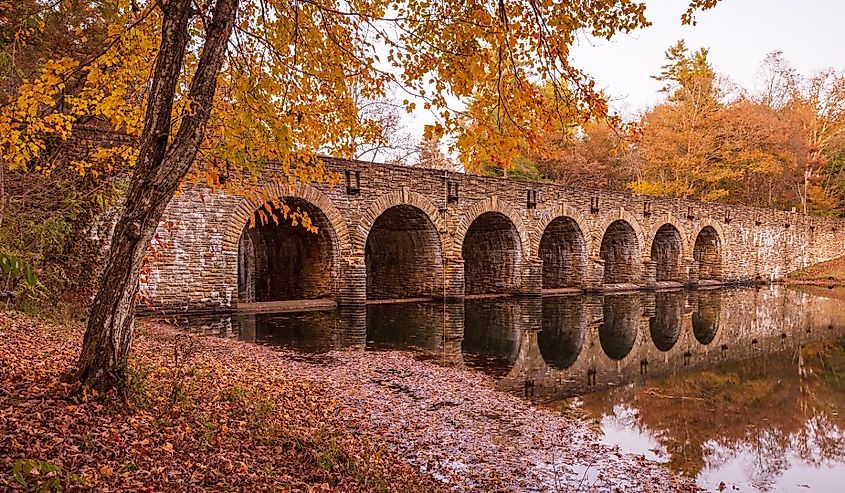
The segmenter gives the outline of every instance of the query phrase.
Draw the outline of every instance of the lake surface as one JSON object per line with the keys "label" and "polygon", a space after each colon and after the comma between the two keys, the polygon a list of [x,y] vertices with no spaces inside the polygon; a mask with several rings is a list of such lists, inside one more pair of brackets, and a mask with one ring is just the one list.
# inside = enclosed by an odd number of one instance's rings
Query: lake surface
{"label": "lake surface", "polygon": [[787,491],[842,492],[845,484],[845,290],[816,288],[796,289],[775,286],[745,289],[724,289],[516,299],[506,298],[470,300],[463,303],[379,304],[297,314],[232,315],[178,319],[174,322],[191,330],[293,349],[317,361],[332,349],[363,350],[410,350],[417,358],[473,368],[494,377],[499,388],[584,420],[603,434],[605,442],[667,464],[671,469],[695,478],[701,486],[715,491],[722,482],[728,491]]}

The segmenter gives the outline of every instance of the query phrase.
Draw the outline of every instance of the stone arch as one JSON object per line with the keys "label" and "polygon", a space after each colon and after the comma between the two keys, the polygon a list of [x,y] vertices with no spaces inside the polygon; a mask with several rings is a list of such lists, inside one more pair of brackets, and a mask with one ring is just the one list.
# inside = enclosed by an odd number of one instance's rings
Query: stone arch
{"label": "stone arch", "polygon": [[[244,199],[234,208],[223,235],[224,254],[227,259],[227,277],[231,286],[238,286],[238,302],[328,298],[337,298],[340,263],[343,253],[349,251],[349,235],[342,215],[326,196],[311,186],[300,183],[291,184],[271,183],[264,186],[256,193]],[[273,201],[280,201],[292,209],[305,212],[317,230],[316,234],[285,220]],[[250,219],[262,209],[280,217],[279,221],[255,222],[253,227],[249,227]]]}
{"label": "stone arch", "polygon": [[518,293],[523,287],[523,281],[528,264],[529,248],[529,237],[521,218],[509,204],[499,202],[494,197],[471,206],[458,227],[454,240],[460,243],[460,256],[463,260],[464,274],[464,291],[466,295],[487,294],[509,294]]}
{"label": "stone arch", "polygon": [[231,213],[224,235],[223,242],[224,248],[231,251],[236,251],[240,237],[245,226],[256,211],[271,199],[286,197],[301,199],[312,204],[324,213],[334,232],[340,252],[345,255],[351,250],[350,236],[344,217],[327,196],[312,186],[299,182],[292,184],[283,184],[274,182],[263,186],[258,192],[251,197],[244,197]]}
{"label": "stone arch", "polygon": [[600,249],[605,234],[608,228],[616,221],[621,220],[629,224],[634,231],[637,240],[641,248],[647,245],[645,232],[637,217],[623,208],[622,208],[604,216],[596,223],[594,228],[590,231],[589,251],[591,256],[596,257],[600,257]]}
{"label": "stone arch", "polygon": [[540,217],[536,219],[536,227],[531,237],[531,249],[532,255],[539,260],[539,246],[543,235],[550,223],[561,217],[565,217],[573,220],[580,230],[583,235],[588,255],[591,253],[591,247],[592,235],[590,229],[590,218],[579,212],[575,207],[560,205],[542,211]]}
{"label": "stone arch", "polygon": [[719,234],[719,231],[711,225],[704,225],[699,231],[693,244],[693,249],[692,256],[695,260],[698,266],[698,275],[699,281],[705,280],[722,281],[722,250],[723,236]]}
{"label": "stone arch", "polygon": [[366,272],[366,294],[368,299],[387,299],[432,298],[442,294],[444,285],[443,272],[444,267],[441,237],[430,217],[425,211],[413,205],[399,204],[387,208],[375,219],[369,228],[364,250],[364,257]]}
{"label": "stone arch", "polygon": [[553,289],[573,287],[583,287],[587,277],[588,267],[588,250],[587,239],[582,226],[587,224],[583,217],[577,214],[564,213],[563,208],[556,208],[553,212],[544,214],[539,221],[532,250],[542,262],[542,289]]}
{"label": "stone arch", "polygon": [[666,222],[659,226],[652,234],[649,249],[651,261],[655,263],[655,279],[658,282],[668,281],[683,282],[682,268],[685,249],[683,240],[684,236],[678,226],[670,222]]}
{"label": "stone arch", "polygon": [[604,273],[603,284],[639,284],[642,279],[642,261],[641,248],[644,243],[642,239],[642,230],[635,227],[636,222],[632,223],[623,218],[611,221],[603,230],[603,234],[598,250],[599,256],[604,262]]}
{"label": "stone arch", "polygon": [[488,212],[494,212],[499,213],[506,217],[513,225],[518,234],[522,257],[528,259],[531,254],[531,243],[527,228],[517,208],[512,205],[493,196],[476,202],[467,208],[465,213],[454,232],[453,238],[451,256],[458,258],[461,256],[465,237],[471,225],[481,215]]}
{"label": "stone arch", "polygon": [[356,229],[356,233],[352,241],[352,253],[356,256],[363,257],[366,244],[370,231],[377,218],[389,208],[399,205],[406,205],[415,207],[424,213],[434,226],[441,238],[441,244],[446,230],[446,224],[445,220],[434,203],[423,195],[403,187],[401,190],[380,195],[376,200],[371,203],[363,213]]}

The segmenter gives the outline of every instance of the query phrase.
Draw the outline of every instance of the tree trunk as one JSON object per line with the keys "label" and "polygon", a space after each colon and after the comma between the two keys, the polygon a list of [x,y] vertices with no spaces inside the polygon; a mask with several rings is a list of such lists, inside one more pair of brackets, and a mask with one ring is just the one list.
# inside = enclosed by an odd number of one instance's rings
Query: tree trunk
{"label": "tree trunk", "polygon": [[139,288],[140,270],[151,240],[163,212],[192,163],[203,138],[215,94],[218,74],[222,66],[237,10],[238,0],[218,0],[214,6],[201,56],[191,83],[188,96],[194,111],[183,117],[176,135],[170,140],[173,103],[187,45],[189,41],[188,22],[192,13],[191,0],[172,0],[163,6],[162,38],[153,76],[137,163],[125,204],[116,224],[106,265],[92,307],[77,367],[79,382],[101,391],[122,387],[133,335],[135,297]]}

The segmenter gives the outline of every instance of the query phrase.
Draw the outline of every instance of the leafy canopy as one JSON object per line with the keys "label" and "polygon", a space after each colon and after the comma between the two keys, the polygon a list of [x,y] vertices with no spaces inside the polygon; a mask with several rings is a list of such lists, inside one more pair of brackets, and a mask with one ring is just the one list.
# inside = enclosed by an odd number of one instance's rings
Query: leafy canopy
{"label": "leafy canopy", "polygon": [[[341,156],[355,155],[355,143],[378,140],[382,129],[359,111],[361,102],[381,99],[398,90],[408,95],[402,103],[409,112],[420,102],[440,118],[426,133],[429,138],[462,129],[463,121],[448,102],[493,93],[499,107],[485,119],[474,121],[474,132],[465,132],[461,145],[469,148],[483,136],[493,134],[499,160],[507,161],[518,147],[537,144],[531,137],[532,127],[558,119],[564,102],[568,117],[580,121],[608,115],[606,100],[594,90],[593,81],[569,63],[569,49],[579,31],[606,38],[647,25],[644,4],[630,0],[571,2],[567,0],[459,1],[405,0],[241,0],[205,139],[193,179],[219,184],[221,174],[235,179],[253,175],[269,160],[278,161],[293,177],[308,181],[327,178],[318,161],[310,159],[318,151]],[[3,87],[0,111],[0,151],[5,168],[46,174],[65,161],[53,158],[57,149],[72,136],[77,125],[93,125],[137,137],[142,132],[143,110],[161,33],[161,5],[155,0],[27,0],[20,2],[1,1],[3,61],[14,80]],[[178,89],[176,114],[183,116],[194,111],[187,92],[208,22],[211,2],[198,0],[191,24],[192,37]],[[77,174],[97,176],[134,163],[135,152],[130,144],[104,146],[70,163]],[[693,9],[710,7],[716,2],[695,0],[683,20],[691,22]],[[551,91],[555,104],[548,104],[541,91]],[[14,54],[37,53],[24,63]],[[63,46],[51,46],[50,32],[60,32],[55,41]],[[525,141],[517,147],[510,138]]]}

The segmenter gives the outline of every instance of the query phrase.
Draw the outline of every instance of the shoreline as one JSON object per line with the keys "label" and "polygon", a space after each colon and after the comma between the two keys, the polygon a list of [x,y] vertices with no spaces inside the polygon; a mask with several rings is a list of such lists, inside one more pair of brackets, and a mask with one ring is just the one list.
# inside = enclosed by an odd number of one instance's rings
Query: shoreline
{"label": "shoreline", "polygon": [[[367,352],[336,350],[313,356],[305,356],[289,350],[259,346],[247,342],[225,339],[213,343],[257,353],[259,359],[273,365],[280,365],[314,386],[325,386],[352,431],[387,443],[391,450],[425,474],[435,478],[451,490],[480,489],[484,491],[543,491],[638,492],[700,491],[693,481],[641,456],[620,453],[618,449],[601,443],[600,437],[580,420],[530,402],[496,388],[492,377],[458,366],[445,366],[415,358],[413,353],[403,351]],[[179,331],[163,322],[146,322],[149,330]]]}
{"label": "shoreline", "polygon": [[[74,397],[59,379],[76,355],[81,338],[81,326],[46,323],[15,312],[0,312],[0,360],[8,370],[0,385],[0,429],[0,466],[10,471],[15,460],[35,459],[49,462],[90,489],[137,489],[142,486],[169,491],[218,491],[237,486],[246,491],[301,490],[362,491],[542,491],[635,492],[700,491],[692,479],[675,474],[662,465],[603,444],[599,436],[581,421],[496,389],[492,378],[459,366],[448,367],[417,359],[409,352],[334,351],[315,356],[212,336],[191,335],[164,323],[140,319],[132,355],[133,392],[142,399],[126,409],[107,398]],[[0,477],[0,489],[17,485],[10,473]],[[188,356],[179,367],[172,364],[175,351]],[[181,397],[170,403],[175,388]],[[33,369],[31,361],[43,362]]]}

